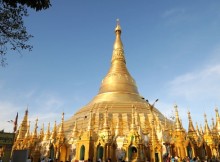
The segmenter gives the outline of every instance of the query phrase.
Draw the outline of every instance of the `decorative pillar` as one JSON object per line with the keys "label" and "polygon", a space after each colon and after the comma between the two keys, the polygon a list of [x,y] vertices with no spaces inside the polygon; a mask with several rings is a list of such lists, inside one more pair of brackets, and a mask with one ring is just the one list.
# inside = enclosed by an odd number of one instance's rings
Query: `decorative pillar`
{"label": "decorative pillar", "polygon": [[[103,148],[103,156],[102,161],[105,161],[106,155],[106,150],[107,148],[106,143]],[[104,158],[104,159],[103,160],[103,158]]]}
{"label": "decorative pillar", "polygon": [[128,162],[129,160],[128,153],[129,155],[129,146],[127,146],[126,154],[125,161]]}

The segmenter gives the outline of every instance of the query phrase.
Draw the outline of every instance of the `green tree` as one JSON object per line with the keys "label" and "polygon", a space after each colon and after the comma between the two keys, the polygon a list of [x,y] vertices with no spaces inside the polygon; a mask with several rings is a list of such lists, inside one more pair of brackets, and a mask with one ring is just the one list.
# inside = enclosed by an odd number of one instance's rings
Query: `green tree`
{"label": "green tree", "polygon": [[7,64],[6,60],[6,56],[10,50],[16,51],[20,53],[21,53],[22,50],[27,50],[31,51],[33,47],[32,45],[28,44],[29,39],[33,37],[33,36],[28,33],[24,24],[23,18],[29,15],[28,14],[27,8],[30,8],[35,10],[38,11],[49,8],[51,5],[49,0],[0,0],[0,64],[1,66],[5,66]]}

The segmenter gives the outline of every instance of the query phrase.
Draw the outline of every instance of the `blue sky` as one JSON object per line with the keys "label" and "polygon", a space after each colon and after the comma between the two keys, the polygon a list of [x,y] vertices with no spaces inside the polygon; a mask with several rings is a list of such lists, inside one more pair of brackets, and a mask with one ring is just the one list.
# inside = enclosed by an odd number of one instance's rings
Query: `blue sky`
{"label": "blue sky", "polygon": [[220,24],[220,1],[163,1],[141,0],[137,2],[130,0],[118,1],[114,0],[108,1],[52,1],[52,7],[46,11],[36,12],[30,11],[30,16],[24,20],[29,32],[34,36],[30,42],[34,47],[32,52],[22,52],[22,55],[9,51],[8,60],[9,66],[0,69],[0,128],[10,132],[13,128],[12,124],[5,122],[15,118],[17,111],[19,115],[19,124],[22,119],[26,108],[28,107],[32,128],[38,116],[40,126],[51,121],[52,125],[55,120],[59,123],[64,110],[66,119],[70,117],[80,108],[85,105],[97,94],[101,81],[109,69],[113,44],[115,38],[114,29],[118,17],[122,28],[122,36],[128,68],[131,74],[136,81],[140,94],[146,98],[152,103],[158,98],[157,108],[168,117],[172,114],[174,104],[178,104],[180,116],[186,129],[188,128],[187,111],[191,112],[193,122],[204,123],[204,113],[206,113],[209,121],[215,116],[215,106],[219,107],[220,101]]}

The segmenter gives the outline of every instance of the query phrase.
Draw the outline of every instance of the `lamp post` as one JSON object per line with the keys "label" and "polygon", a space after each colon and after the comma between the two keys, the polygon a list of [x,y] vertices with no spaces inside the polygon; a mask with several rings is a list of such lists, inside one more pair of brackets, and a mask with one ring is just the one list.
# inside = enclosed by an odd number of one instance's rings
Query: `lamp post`
{"label": "lamp post", "polygon": [[18,111],[15,118],[15,120],[10,120],[6,122],[10,123],[14,125],[13,129],[13,133],[15,133],[17,131],[17,127],[18,115]]}
{"label": "lamp post", "polygon": [[152,125],[151,123],[152,127],[152,130],[150,130],[151,132],[151,136],[150,140],[148,144],[148,148],[146,149],[149,149],[150,153],[150,157],[151,161],[153,160],[154,162],[157,157],[158,159],[158,154],[154,148],[155,144],[154,137],[155,132],[154,123],[155,118],[152,111],[154,107],[155,103],[159,101],[159,99],[157,99],[152,103],[154,104],[150,104],[147,99],[146,102],[148,103],[150,110],[150,112],[152,116]]}
{"label": "lamp post", "polygon": [[150,104],[148,100],[145,101],[149,104],[151,112],[153,110],[155,103],[159,101],[159,99],[157,99],[152,103],[154,104]]}

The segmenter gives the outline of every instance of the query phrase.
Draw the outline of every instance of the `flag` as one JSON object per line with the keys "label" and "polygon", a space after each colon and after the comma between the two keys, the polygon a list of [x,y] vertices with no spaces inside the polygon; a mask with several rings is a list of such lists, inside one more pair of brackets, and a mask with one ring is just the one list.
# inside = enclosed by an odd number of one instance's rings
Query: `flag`
{"label": "flag", "polygon": [[14,122],[14,134],[17,130],[17,126],[18,116],[18,111]]}

